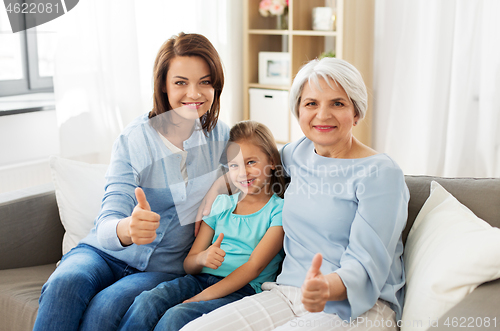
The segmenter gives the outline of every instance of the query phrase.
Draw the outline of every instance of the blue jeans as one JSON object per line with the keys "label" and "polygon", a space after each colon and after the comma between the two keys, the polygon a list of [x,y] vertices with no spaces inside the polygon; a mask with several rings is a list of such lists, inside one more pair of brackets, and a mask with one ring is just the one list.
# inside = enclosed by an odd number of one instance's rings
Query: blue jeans
{"label": "blue jeans", "polygon": [[149,290],[161,283],[179,277],[179,275],[157,272],[142,272],[107,254],[89,245],[81,244],[63,256],[60,264],[42,288],[42,292],[39,302],[38,314],[33,330],[37,331],[42,330],[52,331],[65,330],[116,330],[122,317],[132,303],[136,296],[145,290]]}
{"label": "blue jeans", "polygon": [[248,284],[239,290],[228,295],[222,298],[206,301],[183,303],[183,301],[192,297],[201,292],[205,289],[218,282],[224,278],[206,274],[199,274],[197,275],[189,275],[170,281],[162,283],[152,290],[144,292],[138,296],[123,318],[120,325],[119,330],[131,330],[135,331],[144,330],[159,330],[164,331],[169,330],[179,330],[186,324],[204,314],[249,295],[255,294],[255,290]]}

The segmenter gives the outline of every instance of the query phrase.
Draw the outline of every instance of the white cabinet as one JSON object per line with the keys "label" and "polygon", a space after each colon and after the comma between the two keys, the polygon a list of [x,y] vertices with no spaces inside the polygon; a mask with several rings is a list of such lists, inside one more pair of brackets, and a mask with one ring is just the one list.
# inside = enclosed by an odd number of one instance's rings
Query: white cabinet
{"label": "white cabinet", "polygon": [[290,115],[288,104],[288,91],[282,90],[261,89],[255,88],[249,88],[250,110],[250,119],[265,124],[272,132],[277,143],[285,143],[289,141],[290,137],[289,123],[291,114]]}

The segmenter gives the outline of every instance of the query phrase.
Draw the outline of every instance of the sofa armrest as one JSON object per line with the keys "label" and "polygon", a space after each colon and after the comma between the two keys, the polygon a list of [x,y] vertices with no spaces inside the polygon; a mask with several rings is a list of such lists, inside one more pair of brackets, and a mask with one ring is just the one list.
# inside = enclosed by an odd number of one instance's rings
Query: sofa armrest
{"label": "sofa armrest", "polygon": [[22,190],[0,194],[0,270],[41,265],[57,262],[62,257],[62,240],[64,232],[60,219],[53,186],[51,183]]}
{"label": "sofa armrest", "polygon": [[[485,283],[478,287],[455,306],[446,313],[437,321],[436,326],[428,330],[450,330],[459,329],[467,327],[472,327],[476,330],[498,330],[500,327],[500,279]],[[489,327],[487,322],[489,320]]]}

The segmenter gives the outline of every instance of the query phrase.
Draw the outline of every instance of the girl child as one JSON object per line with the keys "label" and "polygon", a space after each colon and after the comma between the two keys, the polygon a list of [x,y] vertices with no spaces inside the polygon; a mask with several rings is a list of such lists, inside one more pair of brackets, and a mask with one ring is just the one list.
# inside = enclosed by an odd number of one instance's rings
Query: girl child
{"label": "girl child", "polygon": [[249,295],[261,292],[261,286],[263,282],[275,280],[280,262],[283,258],[282,244],[284,236],[281,213],[283,204],[284,180],[282,176],[280,157],[271,132],[262,124],[252,121],[245,121],[236,124],[231,130],[227,154],[230,181],[240,192],[231,196],[219,195],[215,200],[210,214],[204,218],[194,243],[184,262],[184,268],[188,274],[184,277],[162,283],[152,290],[144,292],[137,297],[122,320],[119,330],[178,330],[192,320],[215,309]]}
{"label": "girl child", "polygon": [[222,66],[218,53],[208,39],[201,35],[180,33],[166,41],[160,48],[154,64],[154,108],[128,125],[115,142],[106,179],[106,185],[100,213],[90,234],[62,258],[61,263],[43,287],[34,330],[116,330],[123,316],[137,295],[165,281],[184,276],[183,262],[194,241],[194,217],[197,207],[217,175],[217,168],[229,136],[229,128],[218,120],[220,99],[224,81]]}

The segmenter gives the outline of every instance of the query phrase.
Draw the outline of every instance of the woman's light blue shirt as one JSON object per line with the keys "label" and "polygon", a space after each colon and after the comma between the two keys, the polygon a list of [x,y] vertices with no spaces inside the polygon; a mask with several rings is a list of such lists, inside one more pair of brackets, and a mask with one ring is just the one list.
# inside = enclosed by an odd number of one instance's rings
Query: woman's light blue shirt
{"label": "woman's light blue shirt", "polygon": [[[229,136],[229,127],[220,121],[207,136],[198,122],[190,137],[183,143],[187,154],[186,166],[189,180],[186,187],[180,171],[181,156],[171,152],[161,140],[159,135],[152,125],[152,121],[160,120],[157,116],[150,120],[146,114],[134,120],[121,134],[114,144],[111,161],[106,176],[106,185],[100,213],[91,232],[82,242],[93,246],[139,270],[168,272],[178,274],[184,274],[183,261],[194,240],[194,221],[199,204],[214,181],[219,175],[220,160]],[[142,187],[152,210],[160,215],[160,225],[156,232],[158,237],[150,244],[122,246],[115,231],[119,220],[130,216],[137,203],[134,192],[136,187]]]}
{"label": "woman's light blue shirt", "polygon": [[[225,195],[219,195],[214,202],[210,214],[202,219],[215,231],[212,243],[216,241],[221,232],[224,236],[221,247],[226,253],[224,261],[220,267],[216,269],[204,267],[201,272],[218,276],[225,277],[248,261],[253,251],[270,227],[277,226],[282,226],[282,217],[283,199],[274,194],[267,203],[267,204],[258,211],[248,215],[233,214],[238,202],[239,193],[231,196]],[[249,283],[254,289],[256,293],[262,292],[261,287],[262,283],[274,281],[280,264],[283,259],[283,251],[280,251],[257,277]]]}
{"label": "woman's light blue shirt", "polygon": [[321,271],[324,275],[335,272],[339,275],[347,289],[347,301],[327,301],[324,311],[328,313],[335,313],[345,320],[353,319],[372,308],[378,299],[387,300],[400,319],[404,295],[403,288],[405,281],[402,256],[403,251],[402,232],[406,223],[409,194],[401,169],[386,153],[358,159],[340,159],[324,157],[316,154],[313,143],[307,137],[287,145],[281,151],[284,168],[291,178],[290,184],[285,194],[285,202],[283,210],[284,246],[286,255],[283,264],[283,269],[277,280],[279,284],[301,287],[315,253],[322,253],[323,257]]}

